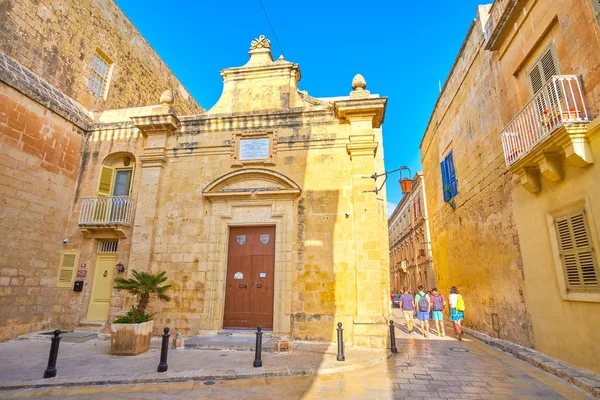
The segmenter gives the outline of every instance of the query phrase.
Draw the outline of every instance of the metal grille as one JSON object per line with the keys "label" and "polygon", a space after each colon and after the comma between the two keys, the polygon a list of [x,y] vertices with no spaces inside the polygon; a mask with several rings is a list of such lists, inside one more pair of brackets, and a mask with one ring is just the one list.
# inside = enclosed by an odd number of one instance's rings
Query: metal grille
{"label": "metal grille", "polygon": [[118,239],[108,239],[104,240],[100,240],[100,244],[98,253],[116,253],[118,245]]}

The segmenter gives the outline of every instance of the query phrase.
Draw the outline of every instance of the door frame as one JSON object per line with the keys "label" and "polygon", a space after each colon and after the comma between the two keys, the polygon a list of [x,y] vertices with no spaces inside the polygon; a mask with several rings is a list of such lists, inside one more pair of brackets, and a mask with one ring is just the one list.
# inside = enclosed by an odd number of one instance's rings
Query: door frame
{"label": "door frame", "polygon": [[292,253],[294,240],[293,231],[291,224],[293,220],[294,202],[288,198],[284,199],[244,200],[212,201],[211,211],[207,222],[209,237],[214,238],[209,243],[208,254],[206,266],[206,295],[201,317],[200,332],[205,333],[213,333],[223,329],[223,323],[226,287],[226,278],[228,258],[229,227],[275,226],[275,238],[276,242],[274,272],[274,290],[273,333],[277,335],[291,335],[291,312],[292,292],[291,277]]}

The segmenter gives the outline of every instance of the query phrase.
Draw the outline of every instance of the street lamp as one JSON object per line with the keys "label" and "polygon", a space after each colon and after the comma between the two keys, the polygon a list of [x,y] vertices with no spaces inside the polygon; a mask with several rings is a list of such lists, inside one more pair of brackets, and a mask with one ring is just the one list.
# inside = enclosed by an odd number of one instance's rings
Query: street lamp
{"label": "street lamp", "polygon": [[[399,182],[401,186],[403,195],[410,192],[412,181],[410,178],[411,174],[410,169],[406,166],[401,166],[399,168],[379,174],[375,173],[370,176],[365,176],[362,178],[370,178],[376,180],[380,177],[385,176],[384,180],[379,188],[376,186],[375,190],[363,191],[364,193],[374,192],[376,195],[381,191],[387,180],[388,175],[393,173],[399,171],[407,170],[409,177],[407,178],[402,178],[402,173],[400,173],[401,178]],[[405,192],[405,186],[408,189]]]}

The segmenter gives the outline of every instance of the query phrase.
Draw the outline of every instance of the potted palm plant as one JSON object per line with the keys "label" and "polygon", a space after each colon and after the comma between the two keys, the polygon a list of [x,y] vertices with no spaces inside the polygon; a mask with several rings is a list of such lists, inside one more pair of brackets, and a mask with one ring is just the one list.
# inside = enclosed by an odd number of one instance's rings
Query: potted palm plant
{"label": "potted palm plant", "polygon": [[153,326],[152,314],[149,314],[146,309],[152,296],[161,301],[167,302],[172,299],[165,293],[172,285],[162,285],[167,279],[165,271],[154,274],[141,271],[132,270],[133,278],[116,278],[114,288],[118,290],[123,290],[137,297],[137,306],[132,306],[126,315],[115,320],[111,325],[111,354],[118,355],[137,355],[143,353],[149,349]]}

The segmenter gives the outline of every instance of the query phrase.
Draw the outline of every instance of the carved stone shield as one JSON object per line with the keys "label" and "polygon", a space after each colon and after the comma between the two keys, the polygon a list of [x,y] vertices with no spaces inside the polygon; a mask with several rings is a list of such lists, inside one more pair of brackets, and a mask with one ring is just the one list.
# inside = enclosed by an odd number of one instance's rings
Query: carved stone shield
{"label": "carved stone shield", "polygon": [[264,235],[260,235],[260,240],[263,245],[265,245],[269,242],[270,238],[270,235],[266,234],[262,234]]}
{"label": "carved stone shield", "polygon": [[243,245],[245,243],[246,239],[246,235],[238,235],[237,237],[237,241],[239,245]]}

